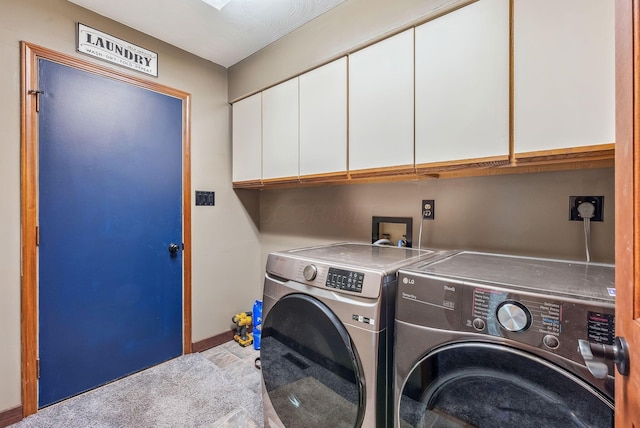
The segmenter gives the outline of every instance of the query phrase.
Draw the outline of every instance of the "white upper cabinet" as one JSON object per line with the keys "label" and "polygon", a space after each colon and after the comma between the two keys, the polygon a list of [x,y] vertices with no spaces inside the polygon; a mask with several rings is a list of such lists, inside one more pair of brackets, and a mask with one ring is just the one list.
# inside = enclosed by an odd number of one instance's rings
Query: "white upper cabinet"
{"label": "white upper cabinet", "polygon": [[347,167],[347,61],[345,57],[306,73],[299,77],[299,115],[300,137],[299,141],[300,157],[300,176],[307,175],[340,172],[345,172]]}
{"label": "white upper cabinet", "polygon": [[481,0],[419,26],[415,29],[416,93],[415,107],[416,111],[415,144],[416,164],[462,160],[500,156],[509,157],[509,0]]}
{"label": "white upper cabinet", "polygon": [[613,143],[615,135],[615,95],[614,0],[514,0],[514,146],[517,153]]}
{"label": "white upper cabinet", "polygon": [[262,92],[262,138],[263,150],[262,165],[263,179],[294,177],[299,176],[298,123],[298,78],[296,77]]}
{"label": "white upper cabinet", "polygon": [[232,131],[233,161],[232,178],[233,182],[260,180],[261,176],[262,153],[261,149],[262,143],[261,112],[261,93],[259,93],[232,104]]}
{"label": "white upper cabinet", "polygon": [[414,30],[411,29],[349,55],[349,170],[354,170],[409,165],[414,164],[414,75],[413,44]]}

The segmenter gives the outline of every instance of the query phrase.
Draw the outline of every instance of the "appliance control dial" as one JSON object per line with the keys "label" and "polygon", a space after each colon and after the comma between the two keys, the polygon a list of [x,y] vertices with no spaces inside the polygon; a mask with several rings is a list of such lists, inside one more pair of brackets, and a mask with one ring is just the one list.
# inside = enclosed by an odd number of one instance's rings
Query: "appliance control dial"
{"label": "appliance control dial", "polygon": [[305,280],[310,281],[311,281],[316,278],[317,274],[318,271],[316,266],[312,264],[308,264],[310,265],[306,265],[303,271],[303,276]]}
{"label": "appliance control dial", "polygon": [[531,323],[531,315],[527,308],[518,302],[508,301],[500,304],[497,309],[497,315],[500,325],[509,331],[516,332],[524,331],[530,327]]}

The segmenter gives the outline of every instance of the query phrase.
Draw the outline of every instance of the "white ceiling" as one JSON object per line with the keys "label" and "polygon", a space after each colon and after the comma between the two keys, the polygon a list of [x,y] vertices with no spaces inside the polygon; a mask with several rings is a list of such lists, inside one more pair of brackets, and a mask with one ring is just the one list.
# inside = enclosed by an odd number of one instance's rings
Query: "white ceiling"
{"label": "white ceiling", "polygon": [[346,0],[233,0],[220,11],[199,0],[68,0],[71,2],[180,48],[225,67],[229,67]]}

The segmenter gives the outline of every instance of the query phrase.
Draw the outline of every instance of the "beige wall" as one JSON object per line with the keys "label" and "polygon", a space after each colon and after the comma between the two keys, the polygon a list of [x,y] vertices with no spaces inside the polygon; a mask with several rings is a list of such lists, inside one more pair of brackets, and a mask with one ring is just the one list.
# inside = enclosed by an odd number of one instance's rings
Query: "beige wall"
{"label": "beige wall", "polygon": [[263,191],[260,206],[262,245],[262,264],[270,251],[338,241],[370,241],[372,216],[413,217],[413,243],[417,247],[420,222],[420,207],[422,199],[435,199],[435,220],[424,220],[422,248],[467,249],[579,260],[585,260],[583,222],[568,221],[570,195],[604,195],[604,222],[591,222],[591,257],[593,261],[614,263],[614,173],[613,168],[450,179],[430,179],[419,181]]}
{"label": "beige wall", "polygon": [[192,93],[192,189],[216,191],[216,207],[192,207],[193,249],[193,339],[197,341],[231,329],[231,314],[250,308],[254,299],[259,297],[259,278],[261,274],[258,231],[253,219],[257,218],[258,193],[237,195],[231,188],[230,111],[227,101],[227,70],[78,7],[64,0],[1,0],[0,5],[0,180],[2,187],[0,207],[0,327],[0,412],[21,405],[20,267],[20,39],[61,52],[92,60],[75,52],[75,23],[80,22],[159,53],[159,77],[153,81]]}
{"label": "beige wall", "polygon": [[348,0],[251,56],[229,68],[229,100],[234,101],[255,92],[358,49],[404,29],[476,0]]}

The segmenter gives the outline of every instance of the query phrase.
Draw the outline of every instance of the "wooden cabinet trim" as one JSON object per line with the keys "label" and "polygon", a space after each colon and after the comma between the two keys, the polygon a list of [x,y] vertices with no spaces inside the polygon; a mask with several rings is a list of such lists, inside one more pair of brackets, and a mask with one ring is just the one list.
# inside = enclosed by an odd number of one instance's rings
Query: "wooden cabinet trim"
{"label": "wooden cabinet trim", "polygon": [[233,182],[233,188],[237,188],[240,189],[244,188],[248,189],[255,188],[262,188],[263,184],[262,180],[249,180],[245,181]]}
{"label": "wooden cabinet trim", "polygon": [[298,176],[290,176],[288,177],[283,177],[275,178],[263,179],[262,182],[264,185],[268,185],[272,183],[280,184],[281,183],[298,183],[300,180]]}
{"label": "wooden cabinet trim", "polygon": [[349,176],[353,178],[378,177],[384,177],[402,175],[411,174],[415,174],[415,169],[414,165],[401,165],[403,166],[398,166],[355,170],[349,172]]}
{"label": "wooden cabinet trim", "polygon": [[346,171],[342,171],[344,172],[329,173],[300,176],[299,183],[316,183],[335,182],[336,180],[343,181],[347,179],[348,175]]}
{"label": "wooden cabinet trim", "polygon": [[613,159],[615,154],[615,143],[580,147],[557,149],[523,153],[515,153],[515,159],[517,164],[531,163],[530,164],[536,163],[539,164],[561,162],[565,162],[569,160],[598,160]]}
{"label": "wooden cabinet trim", "polygon": [[437,172],[455,170],[464,169],[487,168],[508,165],[510,162],[510,158],[507,154],[502,156],[498,156],[481,158],[468,159],[453,161],[439,162],[420,164],[416,165],[416,173],[420,174]]}
{"label": "wooden cabinet trim", "polygon": [[380,168],[365,170],[353,171],[349,174],[341,173],[276,179],[234,182],[232,187],[240,189],[254,189],[261,190],[322,185],[339,185],[392,182],[419,180],[434,178],[450,178],[473,177],[513,174],[522,174],[555,171],[600,168],[612,168],[614,164],[614,150],[612,144],[610,149],[581,152],[576,152],[572,149],[553,154],[542,154],[538,153],[524,161],[519,160],[515,162],[510,161],[508,157],[503,157],[471,159],[460,162],[446,162],[435,164],[424,164],[414,167],[409,165],[398,168]]}

